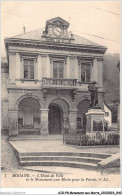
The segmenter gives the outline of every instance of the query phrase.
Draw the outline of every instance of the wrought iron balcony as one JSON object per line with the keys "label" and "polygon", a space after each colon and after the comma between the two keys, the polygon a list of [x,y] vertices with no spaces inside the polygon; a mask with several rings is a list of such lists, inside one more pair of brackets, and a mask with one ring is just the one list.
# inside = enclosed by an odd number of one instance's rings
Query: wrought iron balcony
{"label": "wrought iron balcony", "polygon": [[64,87],[62,86],[71,87],[76,86],[76,83],[77,79],[67,79],[53,78],[49,78],[43,77],[42,80],[42,86],[44,87],[48,86],[46,87],[50,86],[49,87],[53,86],[51,87],[56,86],[60,86]]}

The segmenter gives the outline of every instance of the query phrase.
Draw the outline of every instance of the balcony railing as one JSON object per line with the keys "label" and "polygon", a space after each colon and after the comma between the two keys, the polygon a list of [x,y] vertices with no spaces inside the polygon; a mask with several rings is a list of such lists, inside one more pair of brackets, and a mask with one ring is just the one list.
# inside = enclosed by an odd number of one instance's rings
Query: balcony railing
{"label": "balcony railing", "polygon": [[53,78],[49,78],[43,77],[42,80],[42,85],[45,86],[54,86],[56,85],[61,86],[76,86],[76,83],[77,79],[65,79]]}

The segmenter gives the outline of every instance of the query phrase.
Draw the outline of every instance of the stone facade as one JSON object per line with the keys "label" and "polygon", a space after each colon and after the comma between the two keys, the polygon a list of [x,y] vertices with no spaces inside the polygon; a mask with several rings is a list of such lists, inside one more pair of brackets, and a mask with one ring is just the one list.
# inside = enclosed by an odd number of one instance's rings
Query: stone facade
{"label": "stone facade", "polygon": [[[89,97],[88,86],[89,82],[94,81],[98,82],[98,100],[101,107],[103,108],[103,98],[104,94],[103,87],[103,58],[106,48],[102,46],[93,43],[76,35],[74,35],[68,32],[69,23],[59,17],[47,21],[46,26],[44,31],[41,29],[33,32],[27,33],[11,38],[5,38],[5,44],[7,53],[8,67],[9,72],[3,74],[3,83],[6,82],[5,76],[8,80],[7,84],[3,84],[3,89],[4,93],[2,101],[2,111],[4,112],[2,120],[2,128],[9,128],[9,135],[15,135],[21,132],[21,130],[30,132],[32,128],[33,130],[38,128],[41,135],[46,135],[51,133],[54,125],[57,124],[57,127],[61,129],[60,133],[62,133],[66,127],[72,133],[78,132],[78,122],[81,130],[83,126],[83,117],[88,110],[85,110],[86,106],[85,105],[89,106]],[[54,110],[54,117],[48,113],[53,113]],[[53,133],[57,134],[55,127],[55,131]],[[30,102],[30,107],[29,104],[24,102]],[[85,100],[88,103],[84,103]]]}
{"label": "stone facade", "polygon": [[8,99],[8,93],[7,89],[8,79],[8,64],[6,60],[4,59],[2,59],[1,68],[1,114],[2,112],[1,117],[1,124],[2,128],[4,131],[8,130],[8,126],[9,128],[8,123],[8,102],[9,104]]}

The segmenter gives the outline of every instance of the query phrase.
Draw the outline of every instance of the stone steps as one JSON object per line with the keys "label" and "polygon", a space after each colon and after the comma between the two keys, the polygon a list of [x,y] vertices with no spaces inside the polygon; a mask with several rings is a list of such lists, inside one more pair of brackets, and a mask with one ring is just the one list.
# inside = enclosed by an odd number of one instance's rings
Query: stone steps
{"label": "stone steps", "polygon": [[96,164],[92,163],[85,163],[81,162],[67,161],[69,162],[65,161],[67,162],[63,161],[22,161],[19,163],[23,166],[54,166],[67,167],[78,168],[91,169],[98,170],[98,168]]}
{"label": "stone steps", "polygon": [[20,162],[26,161],[30,162],[31,161],[37,161],[35,162],[40,161],[66,161],[81,162],[85,162],[92,163],[96,164],[102,160],[99,158],[82,157],[73,157],[57,156],[49,156],[51,157],[47,156],[26,156],[24,157],[20,157]]}
{"label": "stone steps", "polygon": [[104,153],[97,153],[85,152],[79,153],[81,152],[67,152],[61,151],[63,152],[58,151],[60,152],[33,152],[23,153],[19,153],[19,155],[20,157],[25,156],[27,157],[32,156],[64,156],[73,157],[71,156],[76,157],[89,157],[98,158],[105,159],[111,156],[110,154]]}
{"label": "stone steps", "polygon": [[99,153],[81,152],[83,153],[77,152],[63,152],[65,151],[59,152],[36,152],[20,153],[16,151],[19,159],[20,164],[23,166],[53,166],[68,167],[77,168],[92,169],[96,170],[98,169],[97,164],[102,160],[107,158],[111,156],[110,154]]}

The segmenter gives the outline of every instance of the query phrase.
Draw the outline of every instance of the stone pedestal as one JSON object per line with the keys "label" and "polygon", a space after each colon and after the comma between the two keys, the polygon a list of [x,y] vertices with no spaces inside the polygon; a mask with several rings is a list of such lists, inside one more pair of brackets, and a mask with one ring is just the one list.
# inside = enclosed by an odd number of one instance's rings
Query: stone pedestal
{"label": "stone pedestal", "polygon": [[71,109],[73,110],[69,110],[69,132],[72,133],[77,133],[76,124],[77,113],[77,109]]}
{"label": "stone pedestal", "polygon": [[98,132],[102,134],[104,134],[104,111],[101,110],[103,109],[96,109],[92,108],[94,109],[89,109],[87,113],[86,114],[87,121],[86,126],[86,134],[89,135],[96,135],[97,132],[98,134]]}
{"label": "stone pedestal", "polygon": [[13,109],[9,109],[9,135],[12,136],[19,134],[18,133],[18,110]]}
{"label": "stone pedestal", "polygon": [[49,109],[40,109],[41,113],[41,130],[40,128],[41,134],[42,136],[47,135],[48,135],[48,113]]}

